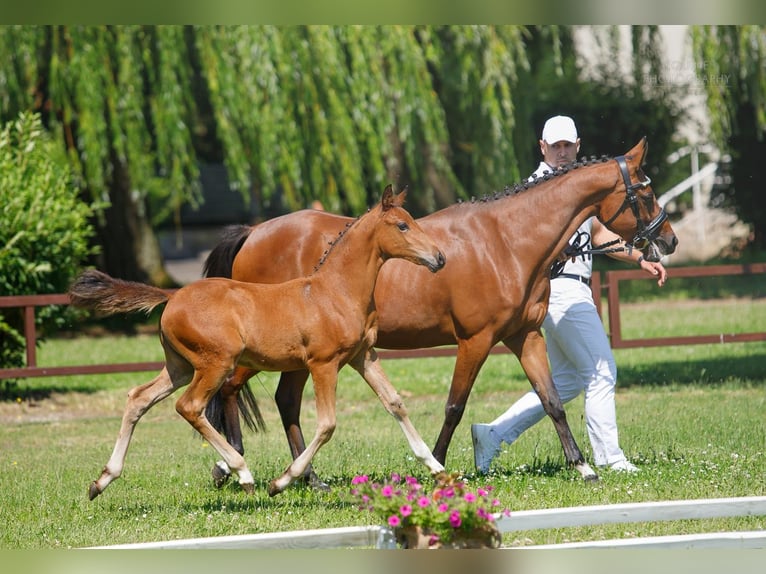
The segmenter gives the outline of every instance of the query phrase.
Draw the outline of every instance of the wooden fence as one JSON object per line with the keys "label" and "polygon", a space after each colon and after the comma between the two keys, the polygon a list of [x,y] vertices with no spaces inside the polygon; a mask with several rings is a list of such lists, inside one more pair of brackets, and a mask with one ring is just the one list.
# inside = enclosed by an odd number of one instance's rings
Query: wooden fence
{"label": "wooden fence", "polygon": [[[0,308],[21,308],[24,316],[24,335],[26,343],[26,366],[16,368],[0,368],[0,380],[7,379],[84,374],[98,374],[120,372],[157,371],[163,367],[163,362],[145,362],[67,366],[38,366],[36,354],[37,335],[35,321],[35,311],[37,307],[52,305],[69,305],[69,298],[66,294],[0,296]],[[602,316],[602,292],[606,291],[608,303],[608,318],[612,348],[621,348],[757,341],[766,340],[766,332],[736,333],[712,333],[704,335],[633,339],[625,339],[622,335],[619,292],[620,282],[634,280],[647,280],[647,275],[643,270],[613,270],[603,273],[594,273],[592,287],[595,302]],[[686,267],[674,267],[671,271],[672,277],[710,277],[736,275],[748,275],[766,272],[766,262],[751,264]],[[406,358],[452,356],[456,355],[456,347],[450,346],[410,350],[379,350],[382,358]],[[508,349],[503,345],[497,345],[492,353],[508,353]]]}

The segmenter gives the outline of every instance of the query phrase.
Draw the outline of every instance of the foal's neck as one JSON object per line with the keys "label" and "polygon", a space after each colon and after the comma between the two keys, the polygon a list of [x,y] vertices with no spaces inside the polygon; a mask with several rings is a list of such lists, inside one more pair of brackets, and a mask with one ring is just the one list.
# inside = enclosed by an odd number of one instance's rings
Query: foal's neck
{"label": "foal's neck", "polygon": [[368,213],[351,224],[335,241],[310,277],[312,283],[326,285],[328,290],[334,294],[336,300],[345,299],[358,302],[366,309],[372,300],[378,273],[384,261],[375,241],[375,221],[379,214]]}

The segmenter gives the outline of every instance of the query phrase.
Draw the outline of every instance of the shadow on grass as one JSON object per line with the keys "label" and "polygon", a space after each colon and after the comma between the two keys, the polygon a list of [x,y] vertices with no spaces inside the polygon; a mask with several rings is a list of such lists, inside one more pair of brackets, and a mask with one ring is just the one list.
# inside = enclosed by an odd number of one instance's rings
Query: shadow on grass
{"label": "shadow on grass", "polygon": [[766,352],[745,357],[730,358],[724,357],[690,361],[686,361],[682,358],[676,361],[653,362],[645,367],[641,365],[624,366],[618,365],[618,385],[623,388],[634,386],[661,386],[692,383],[697,385],[714,386],[729,381],[734,381],[755,386],[764,386],[764,371],[763,366],[766,361]]}
{"label": "shadow on grass", "polygon": [[14,380],[2,380],[0,383],[0,402],[35,402],[50,398],[53,393],[76,393],[91,394],[99,391],[91,385],[84,384],[58,383],[52,380],[47,383],[40,383],[36,382],[34,386],[22,384],[18,381]]}

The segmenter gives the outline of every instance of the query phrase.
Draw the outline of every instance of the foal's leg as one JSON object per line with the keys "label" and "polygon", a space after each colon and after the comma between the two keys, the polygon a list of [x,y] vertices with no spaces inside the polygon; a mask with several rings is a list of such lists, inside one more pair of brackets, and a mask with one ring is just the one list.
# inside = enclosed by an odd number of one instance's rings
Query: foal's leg
{"label": "foal's leg", "polygon": [[176,388],[170,378],[166,367],[150,382],[130,390],[118,437],[111,456],[98,479],[90,484],[89,491],[89,499],[92,500],[101,493],[114,480],[120,477],[131,438],[136,425],[139,420],[151,407],[171,394]]}
{"label": "foal's leg", "polygon": [[[300,415],[303,393],[310,373],[306,370],[286,372],[281,373],[280,380],[275,395],[275,399],[280,415],[293,459],[297,458],[306,448],[304,438],[300,424]],[[320,490],[329,491],[329,486],[318,478],[310,463],[301,477],[310,487]]]}
{"label": "foal's leg", "polygon": [[386,410],[398,421],[416,458],[426,465],[433,474],[444,471],[444,466],[433,456],[428,447],[410,420],[402,399],[389,380],[382,369],[378,355],[374,348],[369,348],[366,352],[358,354],[349,364],[359,372],[381,401]]}
{"label": "foal's leg", "polygon": [[336,423],[336,390],[339,367],[336,362],[319,365],[312,365],[310,369],[315,392],[317,423],[315,436],[306,449],[292,462],[281,476],[271,481],[268,488],[269,495],[273,496],[281,492],[296,479],[304,475],[316,453],[322,445],[329,441],[335,429]]}
{"label": "foal's leg", "polygon": [[585,480],[599,480],[597,475],[585,460],[576,442],[566,419],[566,414],[557,391],[554,385],[547,357],[545,342],[539,330],[519,334],[514,337],[504,340],[505,344],[515,353],[532,386],[538,395],[546,413],[552,420],[561,442],[568,465],[573,466]]}
{"label": "foal's leg", "polygon": [[197,370],[189,386],[176,403],[176,411],[187,420],[223,458],[226,466],[238,474],[240,486],[250,495],[254,490],[254,481],[242,455],[234,449],[220,433],[215,430],[205,415],[205,408],[212,397],[216,393],[227,376],[227,369],[211,365],[203,369]]}
{"label": "foal's leg", "polygon": [[445,408],[445,415],[443,424],[433,450],[434,457],[441,463],[445,464],[447,451],[455,431],[462,419],[469,396],[479,372],[491,349],[493,342],[489,336],[481,335],[468,340],[459,340],[457,355],[450,388]]}

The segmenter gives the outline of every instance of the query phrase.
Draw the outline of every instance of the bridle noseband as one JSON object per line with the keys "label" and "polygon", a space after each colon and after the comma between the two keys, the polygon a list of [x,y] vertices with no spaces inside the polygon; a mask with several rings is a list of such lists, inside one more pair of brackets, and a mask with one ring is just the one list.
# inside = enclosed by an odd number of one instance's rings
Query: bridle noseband
{"label": "bridle noseband", "polygon": [[619,156],[615,158],[620,169],[621,173],[626,189],[626,197],[622,204],[615,214],[603,224],[608,227],[629,205],[636,219],[637,225],[637,232],[632,241],[626,245],[628,249],[634,248],[640,250],[645,249],[650,243],[656,239],[660,232],[660,228],[667,219],[667,214],[662,207],[659,213],[649,224],[644,224],[640,217],[638,205],[638,197],[635,190],[647,188],[651,183],[649,176],[643,181],[633,184],[631,183],[629,170],[624,156]]}

